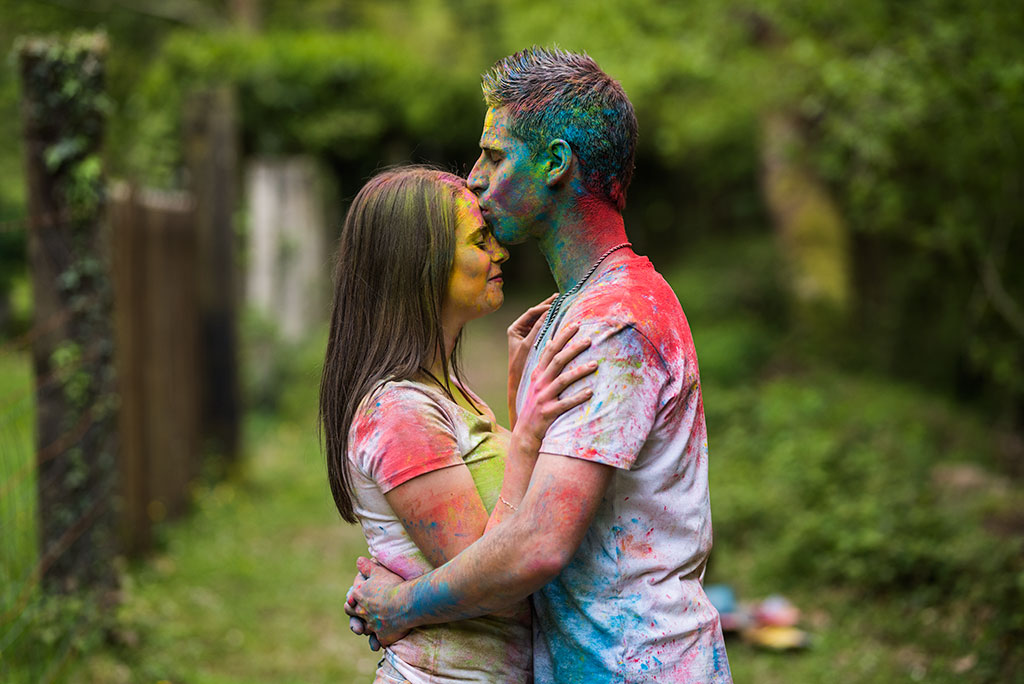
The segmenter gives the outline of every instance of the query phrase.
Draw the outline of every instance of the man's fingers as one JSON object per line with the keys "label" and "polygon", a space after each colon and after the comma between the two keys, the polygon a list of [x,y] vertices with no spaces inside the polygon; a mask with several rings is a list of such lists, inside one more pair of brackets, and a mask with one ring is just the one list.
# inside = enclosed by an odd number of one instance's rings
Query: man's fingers
{"label": "man's fingers", "polygon": [[351,585],[346,594],[345,604],[355,606],[356,602],[353,596],[355,589],[354,582],[352,587]]}
{"label": "man's fingers", "polygon": [[358,635],[364,635],[366,632],[366,623],[360,617],[350,616],[349,623],[351,631]]}
{"label": "man's fingers", "polygon": [[357,558],[356,566],[359,572],[364,579],[368,578],[372,573],[375,563],[369,559],[361,556]]}

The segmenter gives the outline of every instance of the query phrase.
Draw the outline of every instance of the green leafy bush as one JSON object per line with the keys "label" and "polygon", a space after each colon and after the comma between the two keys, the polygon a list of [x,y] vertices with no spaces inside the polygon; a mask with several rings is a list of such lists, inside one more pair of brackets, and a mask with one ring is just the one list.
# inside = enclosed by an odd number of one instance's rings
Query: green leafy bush
{"label": "green leafy bush", "polygon": [[773,590],[842,587],[860,596],[897,599],[906,605],[948,606],[955,598],[988,618],[984,623],[961,625],[986,657],[988,666],[1000,672],[1017,658],[1002,641],[1024,628],[1020,615],[1010,608],[1024,601],[1024,560],[1019,535],[1004,538],[985,531],[986,516],[1011,508],[1013,486],[1006,479],[988,475],[967,491],[944,490],[940,481],[943,469],[967,468],[967,472],[982,472],[975,463],[993,463],[991,438],[974,417],[912,389],[902,389],[890,383],[831,373],[778,378],[712,395],[706,401],[711,438],[715,532],[719,545],[754,557],[753,583]]}

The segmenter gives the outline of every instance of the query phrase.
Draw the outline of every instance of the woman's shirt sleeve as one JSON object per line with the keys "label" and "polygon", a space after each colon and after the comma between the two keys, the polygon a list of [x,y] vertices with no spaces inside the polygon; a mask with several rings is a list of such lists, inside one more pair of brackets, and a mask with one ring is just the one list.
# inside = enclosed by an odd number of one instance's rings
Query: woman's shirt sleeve
{"label": "woman's shirt sleeve", "polygon": [[383,494],[420,475],[450,466],[463,464],[452,419],[429,392],[413,387],[388,383],[365,400],[357,412],[349,432],[349,454],[355,467],[375,482]]}

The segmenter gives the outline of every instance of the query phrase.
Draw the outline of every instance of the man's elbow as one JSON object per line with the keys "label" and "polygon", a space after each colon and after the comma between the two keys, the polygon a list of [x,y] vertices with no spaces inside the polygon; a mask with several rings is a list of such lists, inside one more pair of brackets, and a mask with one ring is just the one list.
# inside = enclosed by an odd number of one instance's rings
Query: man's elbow
{"label": "man's elbow", "polygon": [[567,540],[561,535],[543,532],[539,532],[533,535],[526,551],[521,558],[522,570],[525,576],[530,579],[530,583],[538,587],[544,586],[562,572],[572,559],[574,551]]}

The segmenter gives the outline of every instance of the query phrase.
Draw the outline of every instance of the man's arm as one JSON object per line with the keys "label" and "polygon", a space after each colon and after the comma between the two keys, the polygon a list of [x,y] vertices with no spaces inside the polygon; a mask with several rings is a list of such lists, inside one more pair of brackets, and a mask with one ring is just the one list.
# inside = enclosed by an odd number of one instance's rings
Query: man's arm
{"label": "man's arm", "polygon": [[580,459],[544,453],[539,456],[530,484],[517,512],[453,559],[434,571],[408,582],[367,561],[361,562],[360,569],[369,578],[357,580],[345,612],[363,619],[382,644],[388,645],[414,626],[448,622],[495,612],[525,598],[557,576],[573,557],[599,506],[613,474],[612,467]]}
{"label": "man's arm", "polygon": [[[633,327],[615,322],[596,321],[579,328],[593,344],[577,358],[577,363],[596,361],[601,370],[582,379],[579,383],[594,392],[591,401],[558,417],[542,437],[545,452],[540,455],[516,513],[444,566],[408,584],[365,561],[360,564],[360,571],[370,579],[357,578],[346,612],[369,619],[368,627],[387,645],[411,626],[444,622],[493,612],[521,599],[548,583],[570,562],[601,503],[615,468],[630,469],[652,427],[659,408],[661,391],[669,377],[657,350]],[[524,400],[524,412],[536,402]],[[558,336],[571,334],[569,330],[560,330]],[[557,456],[551,452],[578,456]]]}

